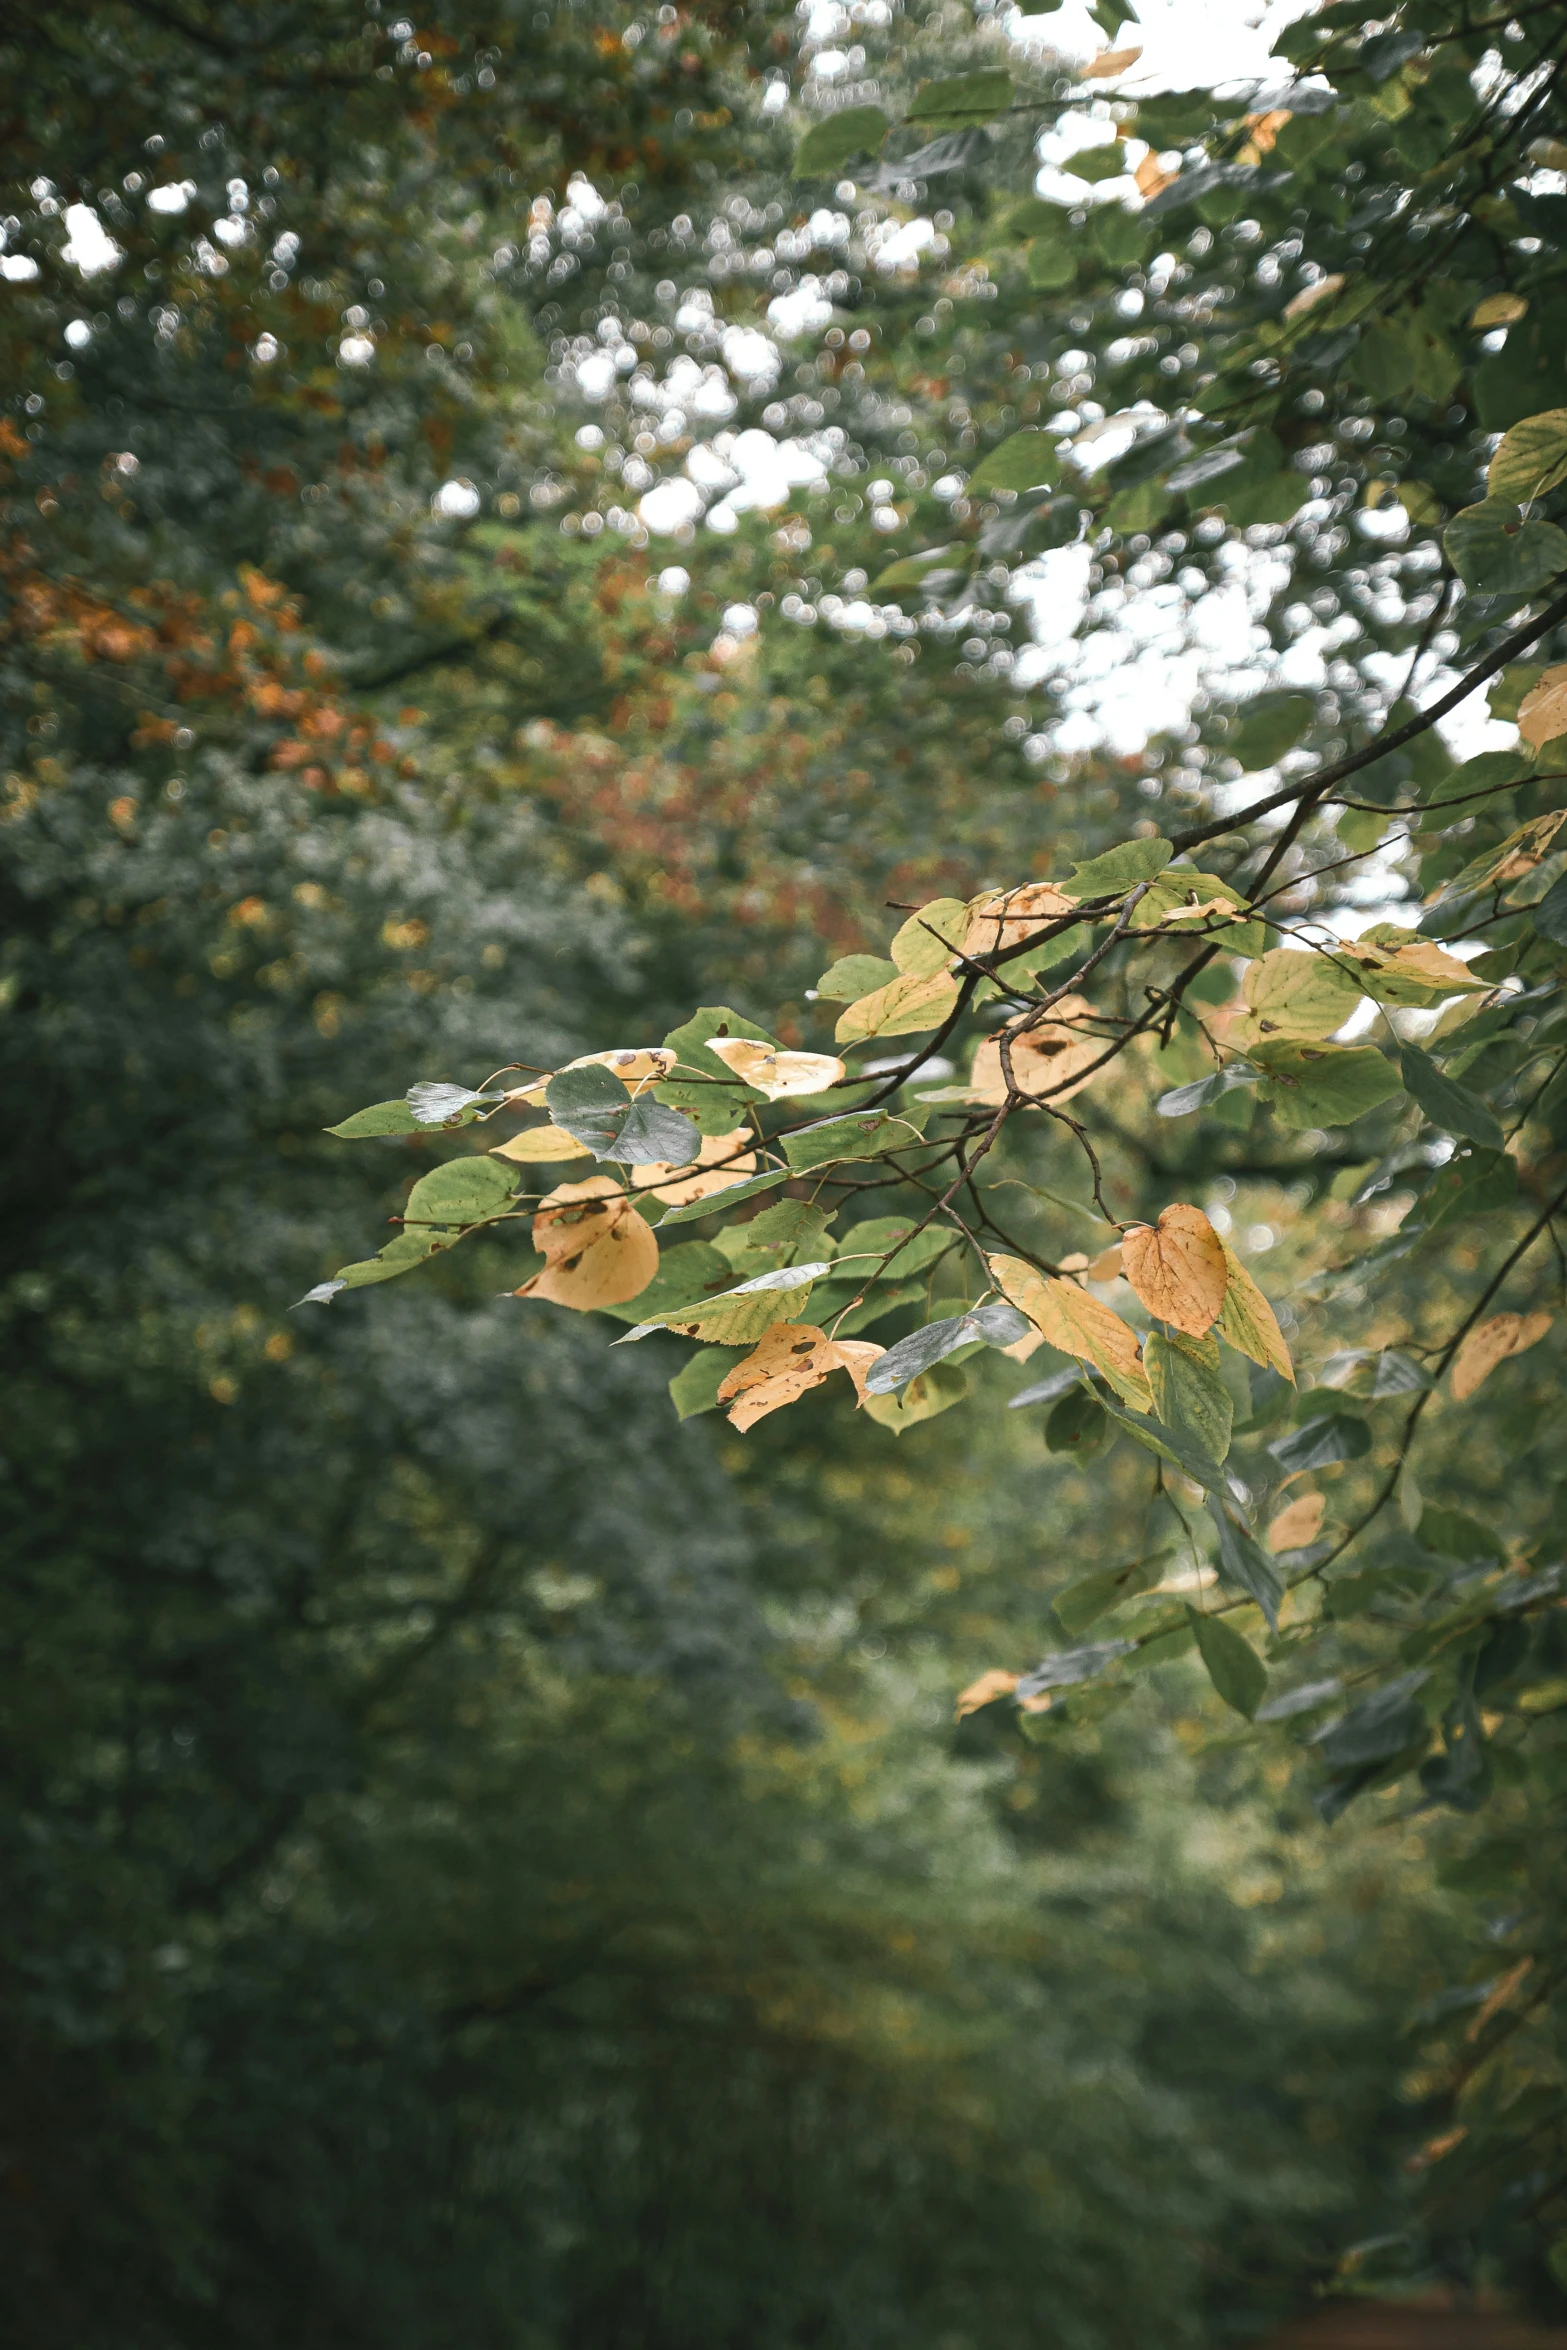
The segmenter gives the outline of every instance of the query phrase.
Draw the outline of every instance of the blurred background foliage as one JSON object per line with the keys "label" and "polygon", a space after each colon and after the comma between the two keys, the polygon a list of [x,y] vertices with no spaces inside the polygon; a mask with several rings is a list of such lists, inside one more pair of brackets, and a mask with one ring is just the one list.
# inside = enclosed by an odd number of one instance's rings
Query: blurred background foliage
{"label": "blurred background foliage", "polygon": [[[5,515],[4,1230],[6,1899],[0,1930],[0,2212],[11,2339],[20,2345],[614,2346],[1111,2344],[1252,2337],[1372,2238],[1465,2273],[1473,2215],[1420,2232],[1405,2199],[1434,2094],[1406,2020],[1485,1962],[1431,1866],[1440,1832],[1383,1804],[1326,1838],[1288,1771],[1216,1724],[1187,1663],[1155,1668],[1147,1707],[1073,1717],[1045,1747],[980,1714],[953,1735],[952,1695],[975,1670],[1060,1636],[1049,1606],[1110,1514],[1141,1541],[1131,1465],[1089,1481],[989,1390],[906,1446],[811,1401],[743,1446],[711,1419],[674,1423],[659,1346],[606,1356],[602,1328],[494,1304],[502,1255],[447,1262],[418,1289],[303,1317],[286,1310],[398,1198],[422,1139],[342,1153],[319,1129],[407,1080],[537,1062],[667,1026],[720,970],[790,1037],[823,950],[878,943],[882,901],[1023,864],[1061,781],[1024,762],[1004,691],[940,645],[918,665],[803,632],[705,653],[728,602],[787,592],[796,557],[757,521],[697,551],[678,611],[645,550],[561,534],[546,509],[486,548],[442,485],[579,476],[587,462],[545,374],[556,289],[505,278],[538,190],[623,181],[628,231],[581,264],[574,292],[658,280],[679,221],[781,184],[790,144],[760,101],[796,25],[768,8],[663,9],[633,46],[625,10],[438,5],[404,28],[349,7],[125,4],[33,9],[4,27],[11,270],[0,303]],[[1123,777],[1089,760],[1073,778],[1074,841],[1112,838]],[[120,255],[97,277],[62,256],[69,209],[88,203]],[[374,324],[373,377],[342,345]]]}

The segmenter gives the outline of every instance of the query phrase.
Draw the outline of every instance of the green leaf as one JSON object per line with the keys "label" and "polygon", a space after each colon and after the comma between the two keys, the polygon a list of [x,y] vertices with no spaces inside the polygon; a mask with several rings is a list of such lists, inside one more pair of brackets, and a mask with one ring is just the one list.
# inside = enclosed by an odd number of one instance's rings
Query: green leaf
{"label": "green leaf", "polygon": [[412,1270],[439,1250],[444,1243],[430,1231],[410,1232],[405,1230],[388,1243],[375,1257],[340,1268],[332,1283],[320,1285],[324,1290],[352,1289],[385,1281]]}
{"label": "green leaf", "polygon": [[[938,579],[959,578],[969,567],[972,551],[958,544],[948,544],[910,554],[900,559],[881,572],[872,584],[872,592],[904,590],[929,585],[934,592]],[[944,562],[948,563],[948,570],[941,569]]]}
{"label": "green leaf", "polygon": [[1108,1433],[1108,1416],[1098,1399],[1078,1384],[1068,1391],[1055,1405],[1047,1417],[1044,1432],[1046,1447],[1052,1453],[1077,1453],[1082,1459],[1090,1458],[1101,1449]]}
{"label": "green leaf", "polygon": [[1488,499],[1513,501],[1522,507],[1545,495],[1567,477],[1567,409],[1557,408],[1520,420],[1507,431],[1487,470]]}
{"label": "green leaf", "polygon": [[666,1328],[719,1345],[754,1345],[776,1322],[796,1319],[808,1300],[813,1283],[831,1269],[825,1262],[774,1269],[713,1296],[692,1298],[639,1321],[616,1346],[639,1340],[659,1329]]}
{"label": "green leaf", "polygon": [[1011,76],[1003,71],[989,70],[954,76],[925,84],[916,94],[905,118],[910,124],[924,126],[958,126],[983,122],[1006,110],[1011,105],[1015,86]]}
{"label": "green leaf", "polygon": [[1399,1093],[1401,1086],[1388,1061],[1376,1048],[1320,1044],[1275,1043],[1255,1046],[1251,1056],[1263,1073],[1260,1096],[1284,1126],[1298,1131],[1349,1124]]}
{"label": "green leaf", "polygon": [[1239,726],[1226,740],[1224,748],[1248,773],[1269,768],[1298,743],[1314,722],[1317,706],[1309,696],[1287,692],[1267,692],[1242,707]]}
{"label": "green leaf", "polygon": [[1039,237],[1062,239],[1069,233],[1065,208],[1059,204],[1033,194],[1016,205],[1006,218],[1007,234],[1019,239]]}
{"label": "green leaf", "polygon": [[558,1072],[547,1084],[546,1099],[553,1122],[585,1145],[598,1160],[630,1165],[661,1163],[684,1166],[697,1158],[701,1138],[696,1124],[649,1093],[634,1099],[614,1072],[598,1062]]}
{"label": "green leaf", "polygon": [[1458,513],[1443,534],[1443,544],[1455,570],[1474,595],[1530,595],[1567,569],[1567,535],[1550,522],[1524,521],[1516,503],[1489,498]]}
{"label": "green leaf", "polygon": [[870,955],[858,954],[842,958],[833,964],[816,982],[816,992],[819,997],[832,1001],[852,1002],[889,984],[899,976],[899,967],[893,961]]}
{"label": "green leaf", "polygon": [[718,1248],[704,1242],[689,1242],[664,1250],[657,1274],[635,1299],[598,1309],[628,1324],[647,1320],[680,1303],[727,1290],[734,1282],[734,1267]]}
{"label": "green leaf", "polygon": [[1109,1610],[1156,1587],[1173,1554],[1170,1549],[1162,1549],[1125,1567],[1097,1571],[1076,1581],[1057,1593],[1053,1602],[1054,1613],[1068,1637],[1075,1640]]}
{"label": "green leaf", "polygon": [[1413,1046],[1405,1046],[1400,1055],[1404,1086],[1430,1122],[1446,1132],[1498,1151],[1504,1142],[1503,1129],[1486,1101],[1446,1075],[1426,1053]]}
{"label": "green leaf", "polygon": [[897,1395],[867,1394],[864,1409],[874,1421],[900,1435],[910,1427],[943,1412],[966,1397],[970,1385],[967,1373],[960,1366],[943,1360],[917,1376]]}
{"label": "green leaf", "polygon": [[859,154],[873,155],[879,150],[892,124],[880,107],[869,105],[842,109],[812,126],[797,147],[791,172],[795,179],[836,176],[851,159]]}
{"label": "green leaf", "polygon": [[1118,845],[1098,856],[1073,866],[1069,883],[1070,893],[1080,901],[1121,896],[1140,883],[1153,880],[1166,868],[1173,852],[1169,843],[1155,836]]}
{"label": "green leaf", "polygon": [[1015,432],[990,451],[975,469],[968,486],[970,494],[983,495],[996,490],[1026,491],[1035,488],[1056,486],[1062,477],[1057,437],[1038,427],[1027,427]]}
{"label": "green leaf", "polygon": [[727,1374],[742,1357],[743,1349],[723,1347],[708,1347],[698,1349],[669,1383],[669,1392],[681,1421],[718,1408],[718,1389]]}
{"label": "green leaf", "polygon": [[748,1274],[765,1269],[770,1265],[835,1258],[835,1245],[826,1232],[832,1213],[813,1202],[788,1199],[764,1211],[747,1223],[730,1229],[722,1240],[732,1265]]}
{"label": "green leaf", "polygon": [[900,1280],[923,1270],[954,1247],[954,1235],[950,1229],[935,1226],[916,1232],[914,1217],[874,1218],[852,1226],[842,1236],[835,1265],[848,1269],[860,1264],[867,1268],[905,1237],[912,1234],[888,1268],[892,1276]]}
{"label": "green leaf", "polygon": [[1485,1213],[1513,1205],[1517,1191],[1517,1164],[1509,1152],[1472,1147],[1456,1155],[1428,1181],[1419,1199],[1418,1213],[1428,1235],[1453,1216]]}
{"label": "green leaf", "polygon": [[1058,167],[1089,184],[1096,184],[1113,177],[1125,176],[1131,168],[1124,143],[1117,139],[1110,142],[1074,152]]}
{"label": "green leaf", "polygon": [[1104,1407],[1112,1420],[1146,1448],[1210,1491],[1222,1487],[1222,1470],[1204,1446],[1186,1430],[1170,1426],[1130,1408],[1107,1402]]}
{"label": "green leaf", "polygon": [[1437,1555],[1468,1564],[1484,1562],[1499,1566],[1506,1562],[1507,1546],[1493,1528],[1484,1525],[1468,1514],[1442,1506],[1426,1505],[1421,1512],[1417,1532],[1421,1546]]}
{"label": "green leaf", "polygon": [[380,1102],[363,1109],[324,1131],[338,1138],[349,1139],[425,1132],[404,1098]]}
{"label": "green leaf", "polygon": [[1240,1086],[1255,1086],[1258,1081],[1258,1072],[1247,1064],[1233,1062],[1209,1076],[1172,1090],[1159,1097],[1155,1104],[1156,1114],[1166,1117],[1182,1116],[1213,1107],[1228,1093]]}
{"label": "green leaf", "polygon": [[1074,284],[1077,276],[1077,261],[1071,247],[1052,236],[1035,238],[1029,245],[1026,262],[1028,282],[1037,291],[1058,291]]}
{"label": "green leaf", "polygon": [[[920,907],[900,928],[893,939],[890,950],[897,973],[918,978],[930,977],[945,970],[966,934],[969,919],[966,901],[940,897]],[[899,1033],[882,1022],[878,1032]]]}
{"label": "green leaf", "polygon": [[1005,1301],[998,1301],[957,1316],[935,1321],[899,1340],[874,1363],[866,1377],[866,1394],[892,1394],[938,1361],[976,1342],[1001,1349],[1029,1336],[1033,1327],[1024,1314]]}
{"label": "green leaf", "polygon": [[1215,1691],[1228,1706],[1249,1720],[1253,1720],[1269,1686],[1266,1668],[1248,1641],[1221,1617],[1200,1613],[1188,1607],[1187,1612],[1199,1651]]}
{"label": "green leaf", "polygon": [[660,1222],[660,1231],[672,1226],[727,1212],[731,1207],[774,1188],[790,1179],[793,1170],[787,1167],[777,1167],[735,1183],[722,1191],[666,1211]]}
{"label": "green leaf", "polygon": [[1157,1415],[1166,1427],[1193,1440],[1216,1463],[1222,1464],[1230,1447],[1234,1405],[1222,1375],[1217,1341],[1211,1337],[1196,1338],[1174,1330],[1167,1333],[1151,1331],[1144,1344],[1144,1365],[1153,1393]]}
{"label": "green leaf", "polygon": [[412,1190],[404,1214],[405,1226],[466,1227],[501,1212],[514,1197],[519,1181],[518,1171],[486,1155],[450,1159],[420,1179]]}
{"label": "green leaf", "polygon": [[1335,1411],[1308,1420],[1266,1447],[1287,1474],[1294,1474],[1364,1457],[1371,1447],[1371,1431],[1367,1422],[1358,1416]]}
{"label": "green leaf", "polygon": [[778,1041],[728,1007],[703,1007],[662,1041],[678,1055],[676,1073],[652,1089],[657,1100],[687,1117],[704,1135],[732,1132],[741,1122],[747,1105],[764,1100],[762,1093],[739,1083],[723,1061],[705,1049],[713,1036],[741,1037],[776,1048]]}
{"label": "green leaf", "polygon": [[838,1162],[878,1157],[882,1152],[911,1144],[920,1140],[920,1129],[909,1117],[882,1109],[825,1120],[784,1137],[783,1150],[793,1173],[806,1172]]}
{"label": "green leaf", "polygon": [[1271,1630],[1276,1631],[1283,1586],[1277,1567],[1245,1528],[1237,1524],[1217,1494],[1210,1492],[1207,1507],[1219,1537],[1218,1566],[1221,1580],[1245,1592],[1260,1605]]}

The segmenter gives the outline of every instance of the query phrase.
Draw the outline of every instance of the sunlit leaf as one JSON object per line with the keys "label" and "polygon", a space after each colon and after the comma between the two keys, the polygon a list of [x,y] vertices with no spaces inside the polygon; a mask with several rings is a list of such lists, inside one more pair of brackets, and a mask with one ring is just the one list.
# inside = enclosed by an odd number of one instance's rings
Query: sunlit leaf
{"label": "sunlit leaf", "polygon": [[357,1139],[369,1137],[415,1133],[421,1131],[420,1123],[404,1098],[374,1104],[325,1129],[327,1133],[342,1139]]}
{"label": "sunlit leaf", "polygon": [[779,1049],[740,1037],[713,1037],[708,1048],[742,1082],[769,1100],[814,1094],[828,1089],[845,1077],[845,1064],[834,1056]]}
{"label": "sunlit leaf", "polygon": [[850,1002],[873,993],[898,977],[898,966],[889,959],[867,955],[852,955],[835,962],[816,983],[817,996],[833,1001]]}
{"label": "sunlit leaf", "polygon": [[962,941],[963,954],[971,958],[987,956],[1019,945],[1046,925],[1076,914],[1078,899],[1054,882],[1041,882],[989,893],[969,903],[969,922]]}
{"label": "sunlit leaf", "polygon": [[1567,733],[1567,665],[1557,665],[1546,670],[1522,701],[1517,712],[1517,722],[1523,738],[1538,750]]}
{"label": "sunlit leaf", "polygon": [[490,1155],[523,1164],[581,1159],[589,1155],[588,1145],[551,1121],[510,1138],[506,1143],[494,1146]]}
{"label": "sunlit leaf", "polygon": [[1169,843],[1155,836],[1118,845],[1091,859],[1075,864],[1070,875],[1070,895],[1083,902],[1122,896],[1140,883],[1153,881],[1168,866],[1172,851]]}

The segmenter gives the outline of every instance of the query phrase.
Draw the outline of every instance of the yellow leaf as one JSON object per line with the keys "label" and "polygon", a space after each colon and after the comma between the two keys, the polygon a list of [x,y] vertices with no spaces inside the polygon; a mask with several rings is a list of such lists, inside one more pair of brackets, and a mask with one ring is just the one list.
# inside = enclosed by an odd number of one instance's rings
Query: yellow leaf
{"label": "yellow leaf", "polygon": [[1122,1245],[1117,1242],[1103,1251],[1086,1266],[1086,1276],[1089,1281],[1100,1284],[1108,1284],[1120,1276],[1123,1269]]}
{"label": "yellow leaf", "polygon": [[654,1198],[677,1207],[720,1193],[757,1171],[757,1161],[750,1129],[743,1127],[722,1135],[702,1137],[697,1160],[682,1168],[658,1161],[636,1167],[633,1179],[639,1192],[651,1189]]}
{"label": "yellow leaf", "polygon": [[846,1073],[844,1062],[833,1056],[780,1050],[741,1037],[714,1037],[707,1040],[707,1050],[724,1062],[741,1082],[763,1093],[770,1100],[821,1092],[843,1079]]}
{"label": "yellow leaf", "polygon": [[[1089,1083],[1107,1051],[1108,1039],[1088,1033],[1081,1024],[1095,1015],[1087,1001],[1075,995],[1062,998],[1052,1018],[1012,1039],[1011,1052],[1014,1079],[1019,1091],[1031,1098],[1063,1103]],[[1000,1106],[1008,1097],[999,1035],[982,1042],[975,1055],[969,1086],[970,1099],[985,1106]]]}
{"label": "yellow leaf", "polygon": [[1119,49],[1107,50],[1099,53],[1079,69],[1079,78],[1084,80],[1111,78],[1123,72],[1138,60],[1142,53],[1142,45],[1137,45]]}
{"label": "yellow leaf", "polygon": [[1021,1676],[998,1668],[993,1668],[983,1673],[960,1693],[956,1703],[955,1716],[958,1720],[1014,1690]]}
{"label": "yellow leaf", "polygon": [[1244,116],[1244,126],[1252,135],[1241,153],[1244,160],[1255,163],[1272,150],[1279,132],[1293,117],[1290,109],[1277,108]]}
{"label": "yellow leaf", "polygon": [[1361,939],[1340,941],[1333,950],[1335,957],[1358,968],[1362,992],[1379,1001],[1392,1004],[1418,1004],[1427,1002],[1434,996],[1486,992],[1489,983],[1476,977],[1464,963],[1431,940],[1412,939],[1396,943],[1382,942],[1370,933]]}
{"label": "yellow leaf", "polygon": [[1018,946],[1045,925],[1075,912],[1080,901],[1051,882],[1037,882],[1007,891],[992,892],[970,901],[968,926],[963,937],[963,954],[973,958]]}
{"label": "yellow leaf", "polygon": [[958,981],[944,970],[931,974],[904,974],[847,1007],[836,1022],[835,1041],[848,1044],[878,1035],[895,1035],[937,1028],[958,1000]]}
{"label": "yellow leaf", "polygon": [[1261,1366],[1271,1368],[1293,1384],[1295,1376],[1291,1359],[1270,1303],[1236,1254],[1221,1237],[1220,1244],[1226,1269],[1226,1287],[1222,1309],[1213,1327],[1230,1345]]}
{"label": "yellow leaf", "polygon": [[964,902],[953,898],[938,898],[919,908],[901,927],[893,939],[889,951],[901,974],[925,978],[949,968],[954,949],[961,944],[968,923],[968,909]]}
{"label": "yellow leaf", "polygon": [[1469,324],[1478,329],[1512,325],[1526,315],[1529,305],[1526,298],[1512,293],[1500,292],[1483,298],[1471,314]]}
{"label": "yellow leaf", "polygon": [[864,1381],[870,1366],[884,1351],[878,1344],[862,1341],[833,1341],[819,1326],[781,1321],[768,1330],[753,1351],[728,1373],[718,1389],[718,1401],[730,1404],[729,1422],[742,1431],[775,1410],[788,1406],[839,1368],[849,1372],[860,1402],[864,1401]]}
{"label": "yellow leaf", "polygon": [[1553,1317],[1544,1311],[1526,1315],[1504,1313],[1488,1318],[1469,1333],[1459,1348],[1452,1367],[1451,1383],[1453,1395],[1462,1401],[1472,1395],[1501,1361],[1533,1347],[1549,1330]]}
{"label": "yellow leaf", "polygon": [[[634,1097],[650,1083],[666,1076],[675,1066],[677,1055],[667,1047],[614,1048],[582,1056],[564,1065],[571,1070],[593,1064],[609,1067]],[[545,1107],[549,1080],[546,1076],[530,1086],[509,1090],[504,1097],[506,1107]]]}
{"label": "yellow leaf", "polygon": [[990,1273],[1006,1297],[1025,1314],[1050,1344],[1097,1367],[1125,1402],[1146,1412],[1153,1409],[1152,1393],[1142,1365],[1136,1334],[1119,1316],[1072,1281],[1044,1275],[1025,1261],[1005,1254],[988,1257]]}
{"label": "yellow leaf", "polygon": [[1176,1203],[1164,1210],[1156,1224],[1135,1227],[1122,1242],[1123,1271],[1132,1288],[1147,1310],[1190,1336],[1202,1337],[1212,1326],[1223,1308],[1227,1283],[1225,1254],[1219,1237],[1204,1212],[1188,1203]]}
{"label": "yellow leaf", "polygon": [[579,1159],[590,1155],[587,1146],[562,1129],[550,1122],[513,1137],[505,1143],[494,1147],[490,1154],[514,1162],[533,1163]]}
{"label": "yellow leaf", "polygon": [[1270,1551],[1275,1554],[1307,1547],[1317,1538],[1326,1506],[1326,1497],[1319,1492],[1299,1494],[1273,1519],[1268,1528],[1267,1539]]}
{"label": "yellow leaf", "polygon": [[1567,732],[1567,666],[1555,666],[1547,669],[1520,705],[1518,717],[1519,732],[1536,751]]}
{"label": "yellow leaf", "polygon": [[534,1247],[546,1258],[546,1268],[513,1294],[547,1300],[581,1312],[629,1301],[644,1290],[657,1273],[659,1252],[654,1232],[610,1177],[599,1176],[556,1188],[541,1205],[532,1226]]}
{"label": "yellow leaf", "polygon": [[1242,986],[1247,1012],[1234,1022],[1229,1040],[1242,1047],[1267,1041],[1321,1040],[1333,1034],[1361,999],[1356,979],[1330,956],[1277,948],[1248,963]]}

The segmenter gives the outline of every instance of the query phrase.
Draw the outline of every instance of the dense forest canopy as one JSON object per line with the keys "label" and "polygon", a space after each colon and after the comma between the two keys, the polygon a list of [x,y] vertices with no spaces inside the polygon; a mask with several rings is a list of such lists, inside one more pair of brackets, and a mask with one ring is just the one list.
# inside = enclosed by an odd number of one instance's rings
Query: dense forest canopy
{"label": "dense forest canopy", "polygon": [[5,19],[3,1056],[23,1146],[8,1161],[7,1708],[6,2221],[24,2341],[624,2344],[1003,2341],[1246,2338],[1313,2284],[1475,2277],[1545,2298],[1567,2221],[1557,2040],[1561,1497],[1549,1410],[1562,1277],[1562,778],[1567,368],[1558,283],[1567,187],[1557,12],[1327,9],[1288,27],[1261,82],[1141,89],[1136,18],[1101,0],[1103,49],[970,8],[337,7],[124,3]]}

